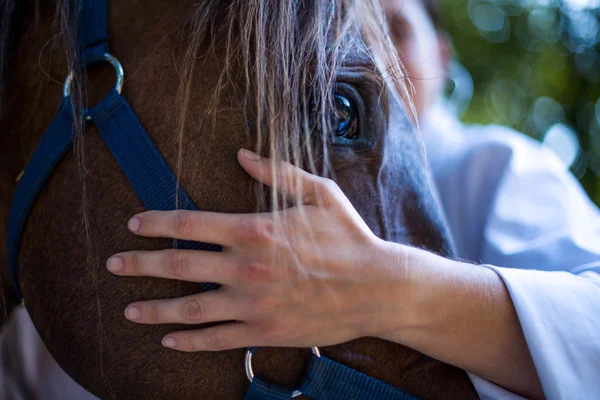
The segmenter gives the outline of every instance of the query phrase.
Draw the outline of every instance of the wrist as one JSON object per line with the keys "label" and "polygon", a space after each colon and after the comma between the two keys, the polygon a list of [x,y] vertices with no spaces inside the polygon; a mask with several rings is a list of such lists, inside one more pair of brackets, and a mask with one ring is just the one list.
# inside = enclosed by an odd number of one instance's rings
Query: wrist
{"label": "wrist", "polygon": [[387,255],[392,271],[390,283],[384,298],[386,314],[381,319],[386,322],[379,325],[379,331],[374,336],[413,347],[418,346],[418,342],[430,332],[437,332],[452,318],[447,311],[446,305],[456,293],[455,286],[460,275],[460,269],[474,267],[470,265],[450,260],[421,249],[394,243],[387,243],[384,251]]}
{"label": "wrist", "polygon": [[412,328],[421,324],[423,302],[421,290],[421,283],[432,273],[427,271],[431,266],[431,262],[426,251],[396,243],[380,240],[375,247],[377,256],[373,263],[365,267],[372,270],[375,265],[380,272],[377,286],[372,291],[372,300],[376,307],[365,336],[371,336],[402,343],[399,339],[403,333]]}
{"label": "wrist", "polygon": [[405,264],[394,264],[395,270],[403,271],[405,276],[396,283],[397,295],[394,301],[405,304],[404,308],[386,306],[391,312],[384,318],[389,322],[378,332],[377,337],[401,344],[448,364],[464,369],[517,393],[538,395],[542,393],[534,364],[510,295],[501,277],[491,269],[472,264],[449,260],[425,251],[404,246],[401,251]]}

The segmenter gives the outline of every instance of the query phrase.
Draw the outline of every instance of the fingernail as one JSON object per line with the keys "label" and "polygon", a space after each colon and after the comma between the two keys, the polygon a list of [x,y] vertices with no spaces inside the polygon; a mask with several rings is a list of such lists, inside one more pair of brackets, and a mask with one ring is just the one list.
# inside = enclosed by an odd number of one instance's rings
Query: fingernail
{"label": "fingernail", "polygon": [[257,161],[261,159],[261,156],[249,150],[245,149],[241,149],[240,151],[240,155],[247,159],[254,161]]}
{"label": "fingernail", "polygon": [[129,220],[127,225],[129,230],[133,232],[137,232],[138,231],[140,222],[138,218],[134,217]]}
{"label": "fingernail", "polygon": [[107,261],[107,269],[112,272],[116,273],[120,272],[123,268],[123,261],[121,257],[115,256],[111,256]]}
{"label": "fingernail", "polygon": [[166,336],[163,340],[162,342],[163,346],[168,348],[172,348],[176,347],[176,340],[174,337],[170,336]]}
{"label": "fingernail", "polygon": [[126,308],[125,313],[126,318],[130,320],[136,320],[140,318],[141,316],[141,312],[139,308],[134,306],[130,306]]}

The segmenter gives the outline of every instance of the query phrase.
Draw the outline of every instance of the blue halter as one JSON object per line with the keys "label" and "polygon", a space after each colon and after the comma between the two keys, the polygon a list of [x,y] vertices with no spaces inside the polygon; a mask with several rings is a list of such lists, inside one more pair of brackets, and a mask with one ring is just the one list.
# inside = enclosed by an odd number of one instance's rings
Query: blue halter
{"label": "blue halter", "polygon": [[[156,210],[172,210],[178,208],[192,210],[197,209],[193,201],[178,183],[176,178],[144,129],[126,100],[120,93],[120,84],[118,79],[117,87],[95,106],[84,113],[86,124],[91,123],[95,124],[126,177],[147,209]],[[26,167],[17,187],[13,200],[8,223],[8,263],[14,286],[21,297],[18,276],[18,259],[21,237],[29,214],[39,193],[50,175],[73,145],[73,115],[69,93],[70,78],[66,80],[64,97],[57,114],[42,138]],[[414,400],[414,396],[318,354],[312,354],[305,376],[297,390],[282,388],[254,377],[244,400],[288,400],[301,393],[311,398],[322,400],[372,400]],[[83,63],[87,66],[109,61],[115,66],[119,78],[120,65],[108,52],[108,15],[107,0],[83,0],[81,6],[79,23],[82,28],[79,34]],[[220,251],[221,247],[217,245],[190,241],[178,241],[174,244],[179,248],[209,251]],[[200,287],[202,291],[217,289],[220,285],[213,283],[202,283]],[[260,348],[249,348],[249,354],[255,354]]]}

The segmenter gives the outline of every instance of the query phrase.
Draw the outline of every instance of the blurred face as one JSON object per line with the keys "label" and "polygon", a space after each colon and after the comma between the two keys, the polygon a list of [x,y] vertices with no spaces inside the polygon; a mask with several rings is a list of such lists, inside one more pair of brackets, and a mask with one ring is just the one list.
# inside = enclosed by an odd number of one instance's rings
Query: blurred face
{"label": "blurred face", "polygon": [[429,105],[436,101],[445,83],[447,59],[447,46],[440,38],[433,24],[420,0],[383,0],[384,5],[391,27],[390,31],[401,59],[415,89],[413,100],[420,118]]}

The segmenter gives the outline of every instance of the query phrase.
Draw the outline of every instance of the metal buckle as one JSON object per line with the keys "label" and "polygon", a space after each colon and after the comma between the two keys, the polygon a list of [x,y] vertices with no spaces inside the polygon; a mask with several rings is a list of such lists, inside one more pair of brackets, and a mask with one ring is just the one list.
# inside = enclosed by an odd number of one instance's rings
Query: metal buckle
{"label": "metal buckle", "polygon": [[[249,349],[246,351],[245,362],[245,366],[246,374],[251,384],[254,378],[254,375],[252,367],[252,354]],[[311,347],[311,350],[314,355],[320,358],[321,356],[320,352],[318,348],[319,347]],[[292,395],[292,398],[296,398],[302,394],[299,390],[295,390]]]}
{"label": "metal buckle", "polygon": [[[116,74],[116,82],[115,89],[120,95],[121,93],[124,81],[124,71],[121,64],[118,59],[109,53],[106,53],[102,56],[104,60],[112,65],[115,70]],[[70,86],[73,79],[73,70],[68,75],[65,81],[63,88],[63,93],[64,97],[68,97],[70,93]]]}

